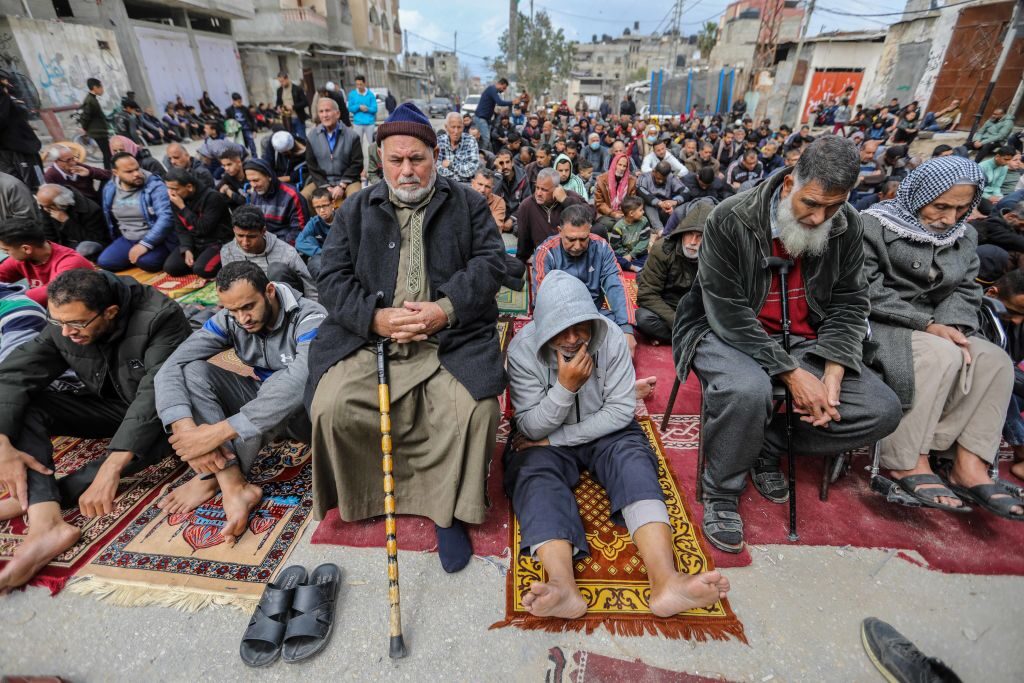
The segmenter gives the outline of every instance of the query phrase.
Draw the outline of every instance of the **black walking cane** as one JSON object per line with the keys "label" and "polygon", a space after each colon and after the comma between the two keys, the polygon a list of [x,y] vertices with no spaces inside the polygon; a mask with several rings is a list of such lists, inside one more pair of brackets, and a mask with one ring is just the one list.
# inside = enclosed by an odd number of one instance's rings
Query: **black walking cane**
{"label": "black walking cane", "polygon": [[379,338],[376,343],[382,458],[387,561],[389,616],[389,657],[393,659],[406,657],[406,652],[401,624],[397,537],[396,522],[390,413],[390,394],[386,362],[387,339]]}
{"label": "black walking cane", "polygon": [[[794,542],[800,540],[797,533],[795,459],[793,453],[792,439],[793,433],[793,410],[792,395],[788,385],[784,385],[785,393],[786,445],[788,465],[789,505],[789,541]],[[772,256],[763,258],[762,264],[764,268],[777,270],[780,277],[780,285],[782,316],[781,324],[782,328],[783,347],[786,353],[790,354],[790,324],[788,300],[788,274],[793,262],[788,259]]]}

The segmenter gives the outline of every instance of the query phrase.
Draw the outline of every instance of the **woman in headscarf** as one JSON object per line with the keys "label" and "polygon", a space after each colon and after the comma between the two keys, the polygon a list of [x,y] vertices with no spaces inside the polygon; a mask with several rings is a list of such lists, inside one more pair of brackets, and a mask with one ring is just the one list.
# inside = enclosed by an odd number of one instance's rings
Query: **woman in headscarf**
{"label": "woman in headscarf", "polygon": [[134,141],[127,137],[122,135],[116,135],[109,139],[112,156],[122,152],[126,152],[134,156],[139,163],[142,169],[156,175],[161,178],[165,178],[166,170],[160,162],[153,158],[147,148],[141,148]]}
{"label": "woman in headscarf", "polygon": [[629,157],[625,154],[621,153],[614,156],[609,165],[609,170],[597,178],[594,193],[594,203],[598,218],[596,223],[607,232],[624,215],[620,207],[623,199],[627,196],[636,196],[636,182],[629,171],[630,163]]}
{"label": "woman in headscarf", "polygon": [[[870,323],[878,349],[874,362],[903,403],[904,415],[897,430],[881,442],[881,464],[898,484],[924,506],[962,513],[975,504],[1003,518],[1024,520],[1024,502],[989,477],[988,468],[996,456],[1014,379],[1011,361],[1004,351],[978,334],[981,287],[975,280],[978,274],[977,233],[965,220],[979,203],[985,179],[978,165],[964,158],[955,156],[930,159],[903,179],[895,199],[878,203],[864,212],[865,269],[871,302]],[[945,480],[936,476],[928,456],[939,456]],[[944,463],[942,456],[952,457],[952,464]]]}

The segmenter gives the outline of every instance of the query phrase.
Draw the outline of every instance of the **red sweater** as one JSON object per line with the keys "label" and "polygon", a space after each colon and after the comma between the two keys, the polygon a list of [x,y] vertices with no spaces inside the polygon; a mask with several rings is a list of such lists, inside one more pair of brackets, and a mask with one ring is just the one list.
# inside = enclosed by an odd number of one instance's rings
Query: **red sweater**
{"label": "red sweater", "polygon": [[9,258],[0,263],[0,282],[16,282],[27,278],[29,289],[26,293],[28,297],[45,308],[47,304],[46,286],[61,273],[76,268],[93,269],[93,264],[71,248],[52,242],[48,242],[53,251],[49,260],[41,264],[35,264],[29,261],[19,261]]}
{"label": "red sweater", "polygon": [[[809,339],[816,339],[816,331],[811,325],[804,281],[802,274],[802,259],[797,258],[787,277],[788,304],[791,334]],[[780,278],[778,272],[774,271],[766,300],[758,315],[758,319],[767,333],[773,335],[782,333],[782,308]],[[789,259],[790,257],[778,239],[772,239],[772,256]]]}

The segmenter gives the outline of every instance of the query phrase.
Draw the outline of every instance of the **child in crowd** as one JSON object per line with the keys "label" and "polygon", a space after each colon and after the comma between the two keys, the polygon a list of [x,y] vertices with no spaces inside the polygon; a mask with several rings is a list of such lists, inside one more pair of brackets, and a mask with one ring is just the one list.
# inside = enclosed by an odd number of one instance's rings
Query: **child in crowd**
{"label": "child in crowd", "polygon": [[579,155],[576,162],[579,177],[583,183],[586,190],[584,197],[588,202],[593,202],[594,189],[596,184],[596,176],[594,172],[593,163],[585,157]]}
{"label": "child in crowd", "polygon": [[621,209],[624,215],[620,220],[616,222],[609,234],[609,239],[620,266],[624,270],[639,273],[647,259],[651,236],[651,230],[649,222],[644,213],[643,202],[638,196],[626,196],[621,203]]}
{"label": "child in crowd", "polygon": [[322,248],[332,224],[335,212],[333,201],[327,188],[318,188],[312,192],[311,201],[311,206],[315,215],[308,221],[296,240],[295,249],[307,259],[307,268],[314,279],[318,278],[320,266]]}
{"label": "child in crowd", "polygon": [[271,281],[285,283],[312,301],[317,301],[318,296],[314,281],[308,269],[296,249],[267,230],[267,224],[262,211],[258,207],[246,205],[235,209],[232,215],[232,231],[235,238],[223,246],[220,252],[222,265],[237,261],[247,260],[255,263],[261,267]]}

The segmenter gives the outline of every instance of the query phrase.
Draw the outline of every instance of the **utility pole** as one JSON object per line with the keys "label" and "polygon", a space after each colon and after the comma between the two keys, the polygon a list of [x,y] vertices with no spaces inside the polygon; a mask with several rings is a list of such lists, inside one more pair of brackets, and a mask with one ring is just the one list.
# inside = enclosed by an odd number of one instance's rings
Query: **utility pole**
{"label": "utility pole", "polygon": [[517,48],[518,16],[517,4],[518,0],[509,0],[509,39],[508,43],[509,53],[507,63],[507,68],[508,72],[506,76],[511,83],[516,84],[517,60]]}
{"label": "utility pole", "polygon": [[[809,0],[807,10],[801,23],[801,29],[794,57],[794,63],[793,72],[786,90],[786,96],[783,105],[783,120],[785,120],[786,107],[788,103],[797,69],[799,68],[799,60],[803,47],[807,31],[815,5],[815,0]],[[794,127],[799,128],[799,118],[800,114],[798,101],[797,106],[797,121],[794,122]],[[805,71],[805,82],[807,75]]]}
{"label": "utility pole", "polygon": [[1009,52],[1016,36],[1018,25],[1021,21],[1021,11],[1024,0],[1018,0],[1015,4],[1009,21],[1004,30],[1003,37],[1003,45],[1000,55],[994,68],[988,85],[978,108],[975,114],[973,123],[966,144],[970,145],[978,128],[994,88],[1004,66]]}
{"label": "utility pole", "polygon": [[456,30],[453,34],[453,54],[457,54],[457,32]]}

